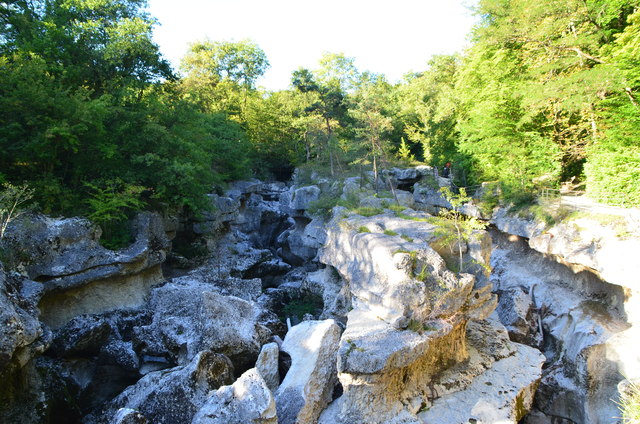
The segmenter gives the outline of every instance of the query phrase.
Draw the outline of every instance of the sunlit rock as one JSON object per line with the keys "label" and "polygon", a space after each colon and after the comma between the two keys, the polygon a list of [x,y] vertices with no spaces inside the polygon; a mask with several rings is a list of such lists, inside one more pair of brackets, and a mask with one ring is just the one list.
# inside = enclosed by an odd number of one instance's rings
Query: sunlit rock
{"label": "sunlit rock", "polygon": [[231,385],[221,387],[210,395],[205,403],[193,417],[192,424],[277,424],[276,407],[273,395],[260,373],[254,368],[247,371]]}
{"label": "sunlit rock", "polygon": [[333,320],[323,321],[305,321],[291,328],[287,334],[282,345],[282,350],[290,355],[292,360],[291,367],[276,393],[276,402],[279,422],[283,424],[311,424],[316,422],[321,412],[331,400],[334,386],[337,381],[336,374],[336,357],[341,331]]}

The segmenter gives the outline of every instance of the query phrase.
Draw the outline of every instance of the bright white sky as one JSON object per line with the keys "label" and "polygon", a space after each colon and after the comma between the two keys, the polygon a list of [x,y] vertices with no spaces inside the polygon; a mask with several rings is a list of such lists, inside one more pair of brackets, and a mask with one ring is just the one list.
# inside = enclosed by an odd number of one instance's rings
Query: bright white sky
{"label": "bright white sky", "polygon": [[475,20],[467,6],[473,4],[473,0],[260,0],[149,0],[149,13],[159,20],[160,25],[155,28],[154,37],[164,55],[176,69],[190,42],[208,38],[214,41],[239,41],[246,38],[253,40],[266,54],[271,66],[258,84],[270,90],[286,89],[289,85],[291,73],[300,67],[315,69],[323,52],[341,53],[357,59],[355,63],[360,72],[365,70],[385,74],[390,82],[400,81],[405,73],[424,70],[427,62],[433,54],[448,54],[463,50],[468,45],[468,35]]}

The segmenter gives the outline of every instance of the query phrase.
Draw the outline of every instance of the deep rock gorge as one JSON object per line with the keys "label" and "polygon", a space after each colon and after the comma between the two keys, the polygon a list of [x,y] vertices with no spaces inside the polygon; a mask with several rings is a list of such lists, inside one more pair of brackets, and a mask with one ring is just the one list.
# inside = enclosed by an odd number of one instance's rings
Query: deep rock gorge
{"label": "deep rock gorge", "polygon": [[[610,423],[617,415],[617,383],[638,378],[640,359],[633,342],[639,340],[638,264],[632,257],[640,246],[637,238],[618,238],[596,222],[563,223],[550,228],[497,208],[488,216],[470,203],[465,211],[491,221],[490,231],[476,231],[469,243],[461,243],[468,274],[451,271],[459,246],[441,244],[428,217],[449,204],[436,191],[449,180],[433,178],[429,167],[391,170],[397,201],[375,191],[371,175],[334,180],[312,177],[313,184],[292,183],[237,182],[223,195],[210,195],[215,210],[196,220],[143,213],[135,220],[136,242],[115,253],[99,246],[100,231],[86,220],[32,216],[13,225],[3,243],[6,266],[0,272],[0,374],[5,383],[0,391],[0,421],[27,423],[499,423]],[[326,196],[360,205],[309,213]],[[188,256],[178,246],[196,246],[201,254]]]}

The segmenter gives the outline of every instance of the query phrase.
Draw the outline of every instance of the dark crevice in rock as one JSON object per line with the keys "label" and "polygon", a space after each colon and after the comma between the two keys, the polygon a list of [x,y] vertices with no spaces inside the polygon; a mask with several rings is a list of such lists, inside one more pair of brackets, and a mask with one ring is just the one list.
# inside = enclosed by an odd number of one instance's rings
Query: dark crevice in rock
{"label": "dark crevice in rock", "polygon": [[608,359],[607,346],[615,335],[630,328],[624,306],[626,295],[623,287],[608,283],[589,269],[570,266],[557,258],[531,249],[526,238],[505,234],[493,228],[494,247],[492,280],[499,299],[498,313],[512,340],[536,347],[545,355],[542,380],[535,395],[533,411],[523,419],[522,423],[556,422],[560,423],[591,422],[606,414],[613,416],[617,410],[611,399],[617,397],[616,386],[623,377],[616,363]]}

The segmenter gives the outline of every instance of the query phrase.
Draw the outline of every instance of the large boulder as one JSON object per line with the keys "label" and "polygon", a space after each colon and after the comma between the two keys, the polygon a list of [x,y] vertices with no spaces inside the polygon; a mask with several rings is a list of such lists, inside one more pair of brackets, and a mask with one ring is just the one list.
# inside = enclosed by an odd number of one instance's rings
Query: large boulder
{"label": "large boulder", "polygon": [[533,303],[531,295],[527,293],[520,287],[516,287],[499,293],[499,304],[497,310],[501,321],[505,326],[509,332],[510,338],[516,342],[526,344],[530,346],[540,346],[542,342],[541,321],[537,308]]}
{"label": "large boulder", "polygon": [[207,195],[213,207],[213,211],[204,211],[199,219],[193,225],[193,230],[196,235],[209,234],[220,229],[223,226],[235,221],[238,217],[240,206],[240,200],[236,198],[221,196],[214,194]]}
{"label": "large boulder", "polygon": [[311,203],[318,200],[321,192],[320,188],[316,186],[306,186],[294,190],[290,200],[290,208],[295,211],[303,211],[309,208]]}
{"label": "large boulder", "polygon": [[73,319],[63,327],[55,332],[55,336],[51,347],[52,353],[60,357],[87,356],[96,356],[113,331],[110,325],[103,317],[94,315],[79,315]]}
{"label": "large boulder", "polygon": [[200,351],[209,350],[224,354],[230,358],[239,369],[245,368],[254,363],[262,346],[272,334],[265,324],[274,318],[256,304],[236,297],[220,295],[211,285],[193,280],[181,279],[152,290],[149,308],[152,312],[152,322],[148,325],[134,328],[134,345],[138,346],[143,354],[158,357],[167,357],[170,362],[182,364],[193,359]]}
{"label": "large boulder", "polygon": [[291,356],[291,367],[276,393],[276,400],[279,422],[283,424],[311,424],[316,422],[321,412],[332,399],[333,390],[337,381],[336,368],[336,353],[340,338],[341,330],[333,319],[323,321],[305,321],[291,328],[282,344],[282,350]]}
{"label": "large boulder", "polygon": [[217,389],[221,386],[232,382],[233,370],[230,360],[223,355],[205,351],[199,353],[187,364],[167,370],[152,372],[146,375],[135,384],[127,389],[106,405],[102,411],[85,418],[86,423],[106,424],[112,422],[111,418],[118,415],[118,411],[122,409],[135,411],[150,422],[160,424],[189,423],[198,410],[204,405],[208,398],[210,391]]}
{"label": "large boulder", "polygon": [[324,243],[326,239],[326,233],[324,228],[326,224],[324,220],[320,218],[315,218],[310,221],[307,219],[299,217],[295,219],[295,225],[288,231],[283,234],[282,238],[283,244],[286,239],[287,255],[296,258],[291,261],[297,265],[301,265],[312,260],[316,257],[318,250]]}
{"label": "large boulder", "polygon": [[276,407],[273,395],[260,373],[253,367],[246,372],[230,386],[223,386],[211,394],[204,405],[200,409],[193,418],[191,424],[277,424]]}
{"label": "large boulder", "polygon": [[[438,208],[452,208],[451,204],[447,201],[439,190],[439,184],[427,184],[419,182],[414,185],[413,190],[414,200],[416,205],[427,210],[434,211]],[[450,184],[449,180],[445,180],[447,184]]]}
{"label": "large boulder", "polygon": [[277,343],[273,342],[263,346],[261,350],[255,367],[260,374],[268,388],[274,393],[275,393],[278,388],[280,383],[279,366],[279,347]]}

